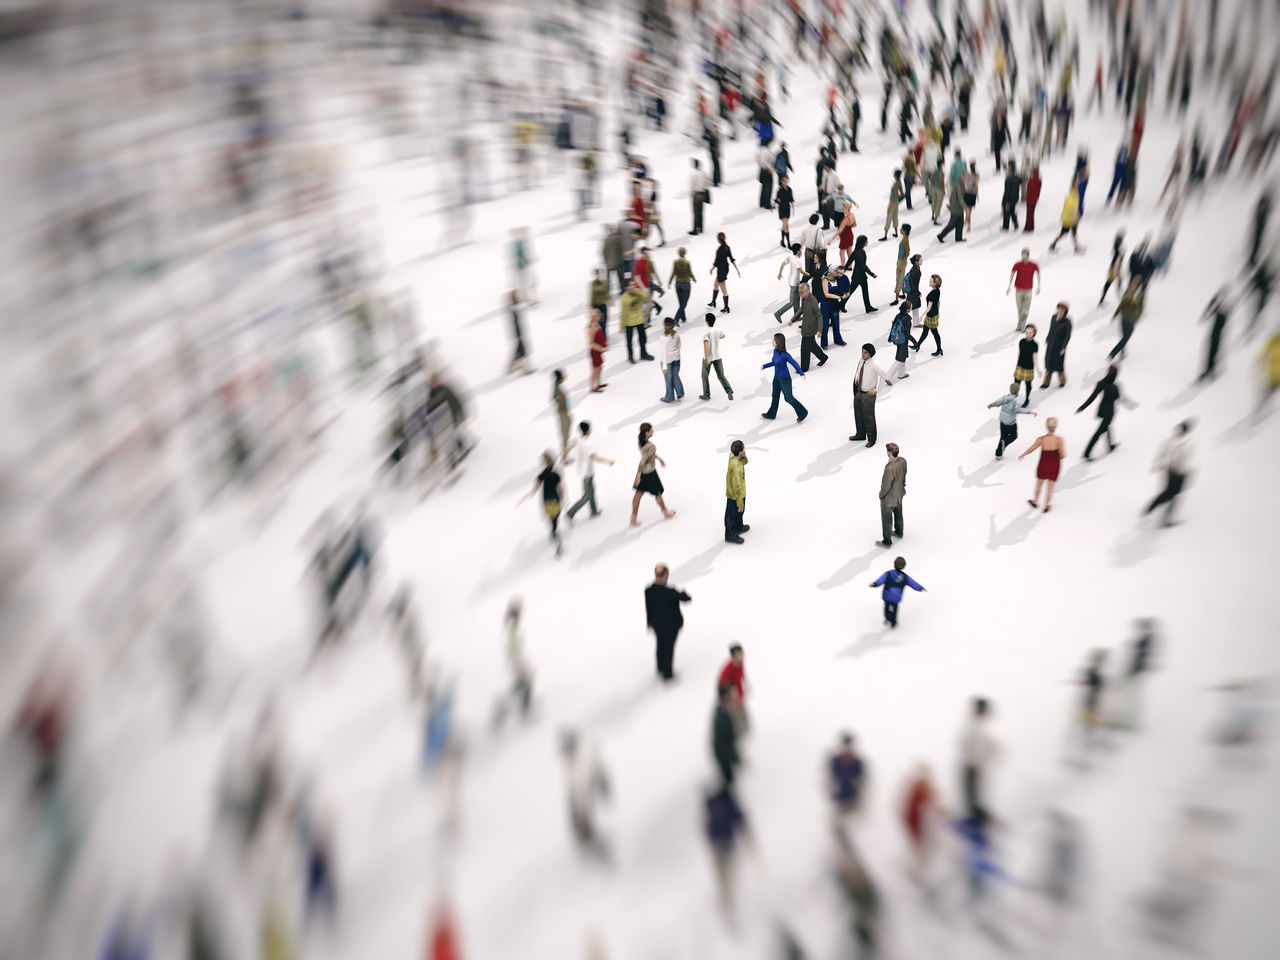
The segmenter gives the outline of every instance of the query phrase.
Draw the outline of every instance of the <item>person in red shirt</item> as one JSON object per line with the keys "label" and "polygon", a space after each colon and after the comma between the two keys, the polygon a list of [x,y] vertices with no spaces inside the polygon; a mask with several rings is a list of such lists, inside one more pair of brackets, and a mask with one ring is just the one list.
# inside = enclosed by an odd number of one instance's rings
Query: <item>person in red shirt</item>
{"label": "person in red shirt", "polygon": [[730,659],[721,670],[717,683],[717,690],[727,686],[732,687],[734,692],[733,703],[731,711],[739,738],[748,729],[748,721],[745,709],[745,694],[746,684],[743,647],[735,643],[729,647]]}
{"label": "person in red shirt", "polygon": [[429,939],[429,950],[426,960],[460,960],[461,953],[453,919],[449,907],[442,903],[437,909]]}
{"label": "person in red shirt", "polygon": [[647,221],[647,207],[642,195],[640,181],[633,181],[633,196],[629,205],[628,218],[637,224],[638,236],[642,238],[646,237]]}
{"label": "person in red shirt", "polygon": [[917,881],[926,882],[931,872],[930,865],[936,842],[935,822],[943,812],[938,800],[937,792],[932,783],[929,767],[923,763],[918,766],[909,779],[902,808],[903,823],[907,833],[912,856],[912,871]]}
{"label": "person in red shirt", "polygon": [[1034,213],[1042,188],[1042,180],[1037,166],[1032,166],[1026,185],[1025,195],[1026,199],[1026,206],[1024,232],[1034,232]]}
{"label": "person in red shirt", "polygon": [[1017,331],[1025,330],[1031,304],[1033,280],[1036,294],[1040,292],[1039,268],[1037,263],[1030,259],[1030,252],[1028,248],[1024,248],[1021,253],[1021,259],[1013,265],[1006,291],[1007,296],[1011,288],[1016,290],[1016,299],[1018,315]]}

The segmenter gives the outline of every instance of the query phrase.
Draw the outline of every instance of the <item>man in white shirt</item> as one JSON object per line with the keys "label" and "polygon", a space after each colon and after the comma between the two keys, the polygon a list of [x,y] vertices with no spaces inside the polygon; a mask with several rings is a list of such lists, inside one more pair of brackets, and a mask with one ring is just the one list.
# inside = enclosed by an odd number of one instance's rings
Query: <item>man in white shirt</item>
{"label": "man in white shirt", "polygon": [[695,158],[691,161],[693,169],[690,181],[690,192],[693,215],[693,225],[690,232],[693,236],[703,233],[703,206],[709,198],[709,180],[705,172],[701,170],[699,161]]}
{"label": "man in white shirt", "polygon": [[584,742],[574,730],[563,733],[561,746],[566,765],[570,819],[576,841],[584,852],[607,861],[610,854],[609,845],[596,828],[595,810],[600,801],[609,797],[609,780],[593,743]]}
{"label": "man in white shirt", "polygon": [[1177,425],[1173,433],[1161,446],[1153,471],[1158,472],[1162,470],[1166,471],[1166,486],[1144,511],[1144,517],[1163,505],[1167,505],[1161,526],[1168,527],[1177,523],[1172,518],[1175,503],[1192,470],[1190,463],[1191,447],[1189,433],[1194,424],[1193,420],[1185,420]]}
{"label": "man in white shirt", "polygon": [[802,280],[808,279],[809,275],[804,268],[804,264],[800,255],[801,247],[800,243],[792,243],[790,253],[780,264],[777,279],[781,280],[783,271],[787,270],[789,289],[789,301],[773,313],[778,324],[782,322],[782,314],[789,308],[792,312],[792,321],[796,318],[800,305],[798,287]]}
{"label": "man in white shirt", "polygon": [[850,441],[866,441],[866,447],[872,447],[876,444],[877,430],[875,403],[878,390],[881,385],[889,386],[885,371],[874,361],[875,347],[870,343],[863,343],[862,348],[862,358],[857,368],[853,382],[855,427],[855,434],[849,437]]}
{"label": "man in white shirt", "polygon": [[985,698],[979,697],[973,700],[971,717],[961,737],[960,745],[963,797],[966,816],[984,825],[990,820],[990,813],[983,801],[985,780],[1000,751],[999,746],[990,732],[989,726],[990,704]]}
{"label": "man in white shirt", "polygon": [[592,438],[590,422],[582,421],[579,426],[581,436],[575,445],[577,452],[577,462],[584,489],[582,497],[568,509],[567,518],[572,521],[576,513],[583,507],[589,505],[592,518],[601,513],[596,504],[594,484],[594,462],[606,463],[612,467],[615,461],[601,456],[594,452],[594,442]]}
{"label": "man in white shirt", "polygon": [[706,326],[702,337],[703,343],[703,359],[701,367],[702,391],[699,400],[710,400],[709,383],[710,372],[713,368],[717,377],[729,400],[733,401],[733,391],[724,374],[720,350],[720,342],[725,336],[724,332],[714,329],[716,318],[714,313],[709,312],[705,314]]}
{"label": "man in white shirt", "polygon": [[760,184],[759,207],[766,210],[771,209],[774,172],[774,155],[771,149],[766,145],[762,144],[757,150],[756,159],[759,169],[758,177]]}

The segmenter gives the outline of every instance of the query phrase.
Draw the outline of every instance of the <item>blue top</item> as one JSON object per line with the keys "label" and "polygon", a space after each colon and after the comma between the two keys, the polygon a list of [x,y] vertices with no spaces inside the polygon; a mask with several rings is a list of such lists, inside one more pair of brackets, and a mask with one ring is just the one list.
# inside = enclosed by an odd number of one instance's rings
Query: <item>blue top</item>
{"label": "blue top", "polygon": [[830,759],[830,769],[833,791],[833,797],[837,802],[851,804],[858,799],[864,771],[863,761],[858,756],[846,757],[841,754],[837,754]]}
{"label": "blue top", "polygon": [[999,422],[1009,426],[1016,422],[1016,415],[1028,414],[1032,411],[1020,408],[1017,395],[1011,393],[1007,393],[988,404],[988,407],[1000,406]]}
{"label": "blue top", "polygon": [[798,373],[802,373],[800,366],[789,353],[775,349],[770,361],[763,365],[761,369],[773,367],[775,379],[784,378],[790,378],[790,372],[786,369],[789,363]]}
{"label": "blue top", "polygon": [[849,292],[850,286],[849,276],[843,275],[838,278],[834,278],[828,277],[826,281],[831,290],[832,298],[837,298]]}
{"label": "blue top", "polygon": [[884,572],[874,583],[873,586],[883,585],[882,598],[885,602],[896,603],[902,599],[903,586],[909,586],[917,591],[922,591],[923,587],[903,572],[894,570]]}

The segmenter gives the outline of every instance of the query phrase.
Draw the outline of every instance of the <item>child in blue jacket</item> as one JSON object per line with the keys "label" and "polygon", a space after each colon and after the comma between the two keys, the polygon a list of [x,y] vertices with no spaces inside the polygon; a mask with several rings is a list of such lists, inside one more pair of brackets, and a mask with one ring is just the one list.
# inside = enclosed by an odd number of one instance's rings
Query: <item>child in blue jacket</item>
{"label": "child in blue jacket", "polygon": [[884,573],[869,586],[873,588],[883,585],[882,598],[884,602],[884,610],[885,622],[896,629],[898,605],[901,601],[904,587],[908,586],[920,592],[926,589],[903,572],[906,564],[905,558],[897,557],[894,561],[894,569]]}

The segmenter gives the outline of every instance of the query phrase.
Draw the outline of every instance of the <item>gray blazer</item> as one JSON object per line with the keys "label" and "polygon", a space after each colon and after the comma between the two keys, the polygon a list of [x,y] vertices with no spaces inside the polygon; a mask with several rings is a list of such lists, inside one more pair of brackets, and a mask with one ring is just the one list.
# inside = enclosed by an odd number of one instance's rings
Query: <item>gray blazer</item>
{"label": "gray blazer", "polygon": [[899,456],[890,459],[885,465],[879,497],[884,506],[893,508],[901,507],[903,498],[905,494],[905,481],[907,470],[907,462]]}

